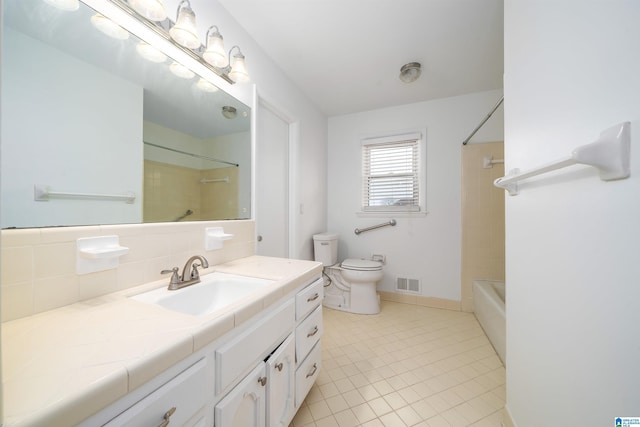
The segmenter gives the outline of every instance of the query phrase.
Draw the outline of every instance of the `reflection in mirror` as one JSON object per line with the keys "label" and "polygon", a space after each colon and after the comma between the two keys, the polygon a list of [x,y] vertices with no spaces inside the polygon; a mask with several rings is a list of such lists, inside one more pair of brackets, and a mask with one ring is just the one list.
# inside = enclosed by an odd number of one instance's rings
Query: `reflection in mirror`
{"label": "reflection in mirror", "polygon": [[[101,21],[94,11],[82,3],[76,11],[61,10],[42,0],[4,0],[3,5],[1,116],[2,123],[1,210],[2,228],[250,218],[251,145],[249,108],[190,71],[181,69],[175,62],[121,29],[116,31],[117,38],[106,36],[102,22],[100,32],[92,22]],[[34,193],[36,184],[52,192],[42,200],[35,200]],[[237,113],[230,118],[222,114],[225,106],[233,107]],[[120,200],[110,195],[135,194],[135,200]]]}

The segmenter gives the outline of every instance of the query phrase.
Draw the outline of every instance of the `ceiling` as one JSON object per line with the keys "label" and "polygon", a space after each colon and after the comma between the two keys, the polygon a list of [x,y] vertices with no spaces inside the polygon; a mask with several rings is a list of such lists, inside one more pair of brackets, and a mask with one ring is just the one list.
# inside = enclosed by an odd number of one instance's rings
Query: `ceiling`
{"label": "ceiling", "polygon": [[[328,116],[357,112],[475,92],[502,88],[503,64],[503,0],[218,0],[257,42],[269,57],[279,64],[284,73]],[[413,61],[422,63],[422,75],[418,81],[408,84],[401,82],[398,77],[402,65]],[[250,54],[245,52],[250,68]]]}

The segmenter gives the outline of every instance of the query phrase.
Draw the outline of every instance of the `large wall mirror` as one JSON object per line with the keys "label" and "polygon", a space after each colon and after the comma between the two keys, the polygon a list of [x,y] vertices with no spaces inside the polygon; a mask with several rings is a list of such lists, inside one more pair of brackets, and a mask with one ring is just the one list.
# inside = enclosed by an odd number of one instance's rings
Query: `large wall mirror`
{"label": "large wall mirror", "polygon": [[144,56],[148,46],[129,33],[107,35],[97,28],[101,25],[95,11],[83,4],[75,11],[60,10],[41,0],[3,0],[1,118],[1,228],[9,228],[251,218],[251,109],[188,70],[173,64],[172,58]]}

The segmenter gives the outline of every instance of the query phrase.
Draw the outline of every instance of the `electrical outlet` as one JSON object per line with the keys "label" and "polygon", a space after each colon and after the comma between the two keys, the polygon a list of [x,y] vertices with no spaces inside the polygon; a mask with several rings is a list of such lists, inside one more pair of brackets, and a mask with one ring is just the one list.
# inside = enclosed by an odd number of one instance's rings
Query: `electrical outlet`
{"label": "electrical outlet", "polygon": [[372,256],[372,260],[374,261],[378,261],[383,263],[384,265],[386,262],[386,256],[384,255],[377,254],[373,254]]}

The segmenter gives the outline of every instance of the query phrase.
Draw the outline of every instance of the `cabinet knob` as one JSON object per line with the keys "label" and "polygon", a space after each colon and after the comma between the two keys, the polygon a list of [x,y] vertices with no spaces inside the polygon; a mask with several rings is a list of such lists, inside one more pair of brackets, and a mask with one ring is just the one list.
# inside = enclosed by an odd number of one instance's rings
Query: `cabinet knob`
{"label": "cabinet knob", "polygon": [[308,338],[315,335],[318,331],[319,331],[318,326],[314,326],[314,328],[311,332],[307,334],[307,338]]}
{"label": "cabinet knob", "polygon": [[283,368],[283,363],[281,362],[275,365],[275,366],[278,371],[281,372]]}
{"label": "cabinet knob", "polygon": [[159,427],[165,427],[169,425],[170,421],[170,417],[175,413],[176,409],[176,407],[172,407],[171,409],[166,412],[163,416],[163,420],[165,420],[157,426]]}
{"label": "cabinet knob", "polygon": [[259,383],[263,386],[265,386],[267,383],[267,377],[259,377],[258,379],[258,383]]}

